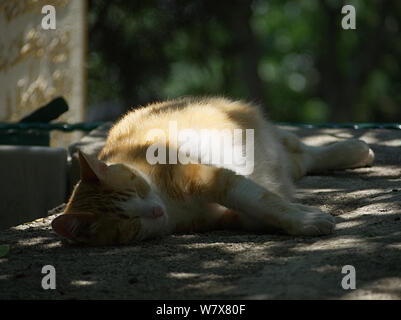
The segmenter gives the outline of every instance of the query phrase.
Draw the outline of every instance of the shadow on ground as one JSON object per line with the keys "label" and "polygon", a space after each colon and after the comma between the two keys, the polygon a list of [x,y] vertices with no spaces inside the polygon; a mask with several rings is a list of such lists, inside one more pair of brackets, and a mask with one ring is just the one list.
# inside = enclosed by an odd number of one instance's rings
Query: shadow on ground
{"label": "shadow on ground", "polygon": [[[303,203],[318,206],[336,216],[337,228],[334,235],[314,238],[227,232],[223,231],[200,234],[176,235],[121,247],[93,247],[73,245],[63,242],[51,229],[49,224],[55,215],[0,232],[0,244],[10,244],[11,249],[8,255],[0,259],[0,299],[240,299],[401,299],[401,171],[400,167],[401,133],[394,130],[367,130],[319,129],[292,129],[311,143],[320,144],[352,136],[360,138],[371,144],[376,154],[375,167],[335,172],[307,177],[298,183],[298,198]],[[56,270],[56,290],[44,290],[41,286],[42,276],[41,270],[44,265],[53,265]],[[356,271],[356,290],[344,290],[341,285],[344,276],[341,272],[344,265],[353,265]]]}

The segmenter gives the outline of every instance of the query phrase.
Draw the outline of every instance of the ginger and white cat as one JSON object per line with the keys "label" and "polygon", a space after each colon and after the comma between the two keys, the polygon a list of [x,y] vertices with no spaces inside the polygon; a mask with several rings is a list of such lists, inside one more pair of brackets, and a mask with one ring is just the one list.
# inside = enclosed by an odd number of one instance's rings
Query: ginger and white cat
{"label": "ginger and white cat", "polygon": [[[196,232],[220,229],[235,229],[266,232],[279,231],[293,235],[322,235],[331,233],[335,227],[334,217],[316,208],[293,202],[294,187],[293,182],[306,174],[326,170],[352,168],[370,165],[374,157],[372,150],[363,141],[352,139],[321,147],[306,146],[293,134],[279,129],[265,119],[258,107],[247,103],[220,98],[183,98],[153,104],[128,112],[110,131],[105,145],[98,158],[80,153],[81,179],[74,190],[64,212],[52,221],[52,227],[60,235],[73,241],[98,245],[127,243],[173,233]],[[180,153],[180,147],[175,139],[169,139],[172,120],[179,131],[186,129],[206,129],[231,131],[253,129],[253,154],[244,154],[253,161],[253,171],[248,174],[240,174],[243,167],[236,168],[234,163],[206,163],[202,161],[193,161],[189,163],[150,163],[147,154],[151,145],[161,142]],[[156,134],[151,140],[148,133],[155,129],[166,133],[160,142]],[[240,149],[245,150],[246,139],[242,139],[242,145]],[[232,150],[239,147],[232,144]]]}

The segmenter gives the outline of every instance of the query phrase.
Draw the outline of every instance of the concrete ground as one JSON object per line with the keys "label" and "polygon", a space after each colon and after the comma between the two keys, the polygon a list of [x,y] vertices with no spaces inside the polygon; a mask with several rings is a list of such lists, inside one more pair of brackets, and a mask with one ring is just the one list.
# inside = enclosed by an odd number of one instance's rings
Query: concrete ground
{"label": "concrete ground", "polygon": [[[336,216],[337,226],[334,234],[316,238],[227,232],[223,231],[200,234],[172,235],[168,237],[120,247],[93,247],[72,245],[64,242],[52,231],[49,224],[58,213],[51,212],[49,217],[14,227],[0,232],[0,244],[10,244],[10,252],[0,259],[0,299],[231,299],[401,299],[401,130],[378,130],[312,129],[289,128],[305,138],[307,142],[318,145],[349,137],[359,138],[369,143],[376,154],[374,167],[334,172],[306,177],[298,183],[297,197],[302,203],[318,206]],[[56,270],[56,290],[44,290],[41,286],[42,276],[41,270],[44,265],[53,265]],[[344,265],[354,265],[356,273],[356,290],[344,290],[341,285],[344,276],[341,272]]]}

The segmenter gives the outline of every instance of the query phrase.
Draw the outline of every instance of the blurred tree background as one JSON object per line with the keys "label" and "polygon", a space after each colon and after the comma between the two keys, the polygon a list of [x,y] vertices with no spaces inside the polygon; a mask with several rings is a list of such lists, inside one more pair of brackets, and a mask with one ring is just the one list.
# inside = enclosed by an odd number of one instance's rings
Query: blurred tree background
{"label": "blurred tree background", "polygon": [[[223,0],[168,0],[126,1],[90,0],[88,8],[88,105],[93,108],[106,101],[119,101],[126,109],[157,100],[185,95],[221,95],[253,101],[265,107],[271,119],[278,121],[307,122],[348,122],[352,121],[389,122],[401,122],[401,1],[393,0],[346,1],[328,0]],[[341,26],[343,15],[340,10],[344,4],[352,4],[356,10],[356,30],[343,30]]]}

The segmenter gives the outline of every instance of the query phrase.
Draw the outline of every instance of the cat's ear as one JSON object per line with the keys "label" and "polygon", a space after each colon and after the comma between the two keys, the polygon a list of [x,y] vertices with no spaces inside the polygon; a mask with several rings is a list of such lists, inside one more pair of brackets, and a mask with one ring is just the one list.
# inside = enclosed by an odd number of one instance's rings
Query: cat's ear
{"label": "cat's ear", "polygon": [[90,239],[90,229],[91,225],[95,222],[95,215],[90,213],[68,213],[66,214],[62,214],[55,218],[51,223],[51,225],[54,231],[61,236],[66,238],[75,242],[82,242],[87,243]]}
{"label": "cat's ear", "polygon": [[81,181],[86,182],[98,182],[106,177],[108,168],[107,164],[100,160],[99,160],[94,156],[86,154],[79,150],[80,175]]}

